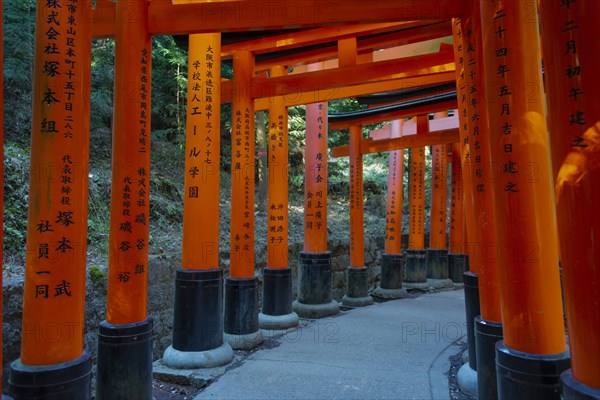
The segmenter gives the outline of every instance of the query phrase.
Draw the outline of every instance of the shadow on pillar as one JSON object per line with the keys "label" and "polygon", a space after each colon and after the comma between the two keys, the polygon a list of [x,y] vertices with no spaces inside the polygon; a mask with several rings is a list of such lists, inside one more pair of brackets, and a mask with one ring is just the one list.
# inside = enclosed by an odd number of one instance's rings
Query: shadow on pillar
{"label": "shadow on pillar", "polygon": [[438,289],[445,289],[454,288],[453,282],[449,279],[448,264],[448,250],[432,249],[426,249],[426,259],[427,281],[428,285]]}
{"label": "shadow on pillar", "polygon": [[91,399],[91,357],[85,350],[82,355],[76,359],[62,363],[40,366],[31,366],[22,364],[20,358],[12,363],[9,380],[9,394],[16,400],[29,400],[33,399],[46,400],[53,400],[76,399],[87,400]]}
{"label": "shadow on pillar", "polygon": [[116,325],[110,324],[105,320],[100,323],[98,335],[97,375],[96,384],[96,400],[124,400],[134,398],[152,398],[152,367],[153,355],[152,348],[153,320],[149,318],[141,322],[129,324]]}
{"label": "shadow on pillar", "polygon": [[593,388],[578,381],[573,377],[571,368],[561,373],[562,389],[562,400],[600,400],[600,390]]}
{"label": "shadow on pillar", "polygon": [[464,283],[463,274],[469,270],[468,265],[468,254],[448,254],[448,275],[449,279],[453,281],[455,287],[463,287]]}
{"label": "shadow on pillar", "polygon": [[354,308],[367,306],[373,304],[373,298],[369,295],[368,272],[366,267],[358,268],[349,267],[347,270],[347,294],[342,299],[342,306]]}
{"label": "shadow on pillar", "polygon": [[465,304],[467,335],[467,344],[469,364],[470,368],[477,372],[477,363],[475,339],[474,322],[476,316],[480,315],[480,303],[478,285],[478,275],[470,272],[467,272],[463,274],[464,280]]}
{"label": "shadow on pillar", "polygon": [[402,284],[404,272],[404,255],[400,254],[382,254],[381,261],[381,278],[380,285],[373,291],[372,295],[379,298],[388,299],[397,299],[404,298],[408,296],[406,289],[402,287]]}
{"label": "shadow on pillar", "polygon": [[300,252],[299,260],[298,281],[298,299],[293,302],[293,309],[300,317],[312,319],[325,317],[339,313],[339,304],[334,300],[332,300],[331,279],[331,252],[315,253]]}
{"label": "shadow on pillar", "polygon": [[478,397],[480,399],[493,400],[498,399],[498,394],[496,374],[496,360],[495,355],[497,342],[503,340],[502,324],[484,320],[480,316],[476,316],[474,321],[475,329],[475,339],[477,366],[477,375]]}
{"label": "shadow on pillar", "polygon": [[258,280],[255,276],[251,278],[226,278],[225,283],[225,290],[224,335],[225,341],[230,344],[233,349],[240,350],[249,350],[255,348],[263,342],[263,336],[259,326]]}
{"label": "shadow on pillar", "polygon": [[163,365],[176,369],[186,369],[211,368],[229,363],[233,358],[233,351],[230,345],[224,342],[223,337],[223,269],[201,270],[190,270],[178,269],[176,273],[176,280],[173,328],[173,342],[165,351],[162,361]]}
{"label": "shadow on pillar", "polygon": [[277,269],[271,268],[263,268],[263,298],[262,313],[259,314],[259,325],[261,329],[270,330],[284,330],[298,325],[299,321],[299,317],[292,309],[292,285],[291,268],[285,268]]}
{"label": "shadow on pillar", "polygon": [[427,290],[429,287],[427,280],[426,250],[417,250],[407,249],[405,252],[405,260],[404,279],[403,286],[408,289],[416,289]]}
{"label": "shadow on pillar", "polygon": [[562,353],[541,355],[521,352],[508,348],[502,340],[496,344],[497,379],[498,385],[498,395],[500,399],[530,399],[561,400],[561,374],[570,367],[570,355],[568,350]]}

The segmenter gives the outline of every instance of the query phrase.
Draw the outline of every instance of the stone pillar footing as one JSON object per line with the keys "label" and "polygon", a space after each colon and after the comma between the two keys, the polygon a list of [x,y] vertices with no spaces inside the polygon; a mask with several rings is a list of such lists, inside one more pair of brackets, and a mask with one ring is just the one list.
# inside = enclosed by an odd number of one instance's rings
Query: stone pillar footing
{"label": "stone pillar footing", "polygon": [[367,293],[369,292],[368,277],[368,272],[366,267],[356,268],[350,266],[347,270],[347,294],[342,299],[342,305],[348,307],[364,307],[373,304],[373,298]]}
{"label": "stone pillar footing", "polygon": [[162,360],[162,364],[169,368],[178,369],[188,369],[213,368],[227,364],[233,360],[234,354],[231,346],[227,343],[223,343],[221,346],[210,350],[200,351],[182,351],[174,349],[173,346],[169,346],[165,351]]}
{"label": "stone pillar footing", "polygon": [[372,293],[373,296],[385,299],[395,299],[404,298],[408,296],[406,289],[402,287],[402,284],[404,272],[404,255],[400,254],[382,254],[381,261],[381,280],[380,284]]}
{"label": "stone pillar footing", "polygon": [[91,369],[92,365],[90,354],[84,351],[80,357],[70,361],[56,364],[40,366],[24,365],[19,358],[10,364],[9,393],[14,400],[36,399],[53,400],[76,399],[87,400],[91,399]]}
{"label": "stone pillar footing", "polygon": [[478,285],[478,275],[467,271],[464,275],[465,309],[466,316],[467,338],[467,343],[469,364],[472,369],[476,371],[477,369],[475,337],[474,330],[474,320],[476,316],[480,315],[480,305]]}
{"label": "stone pillar footing", "polygon": [[544,355],[525,353],[508,348],[502,340],[496,344],[496,359],[498,390],[499,399],[514,399],[518,398],[531,399],[561,400],[561,373],[570,367],[570,356],[568,351],[557,354],[544,354]]}
{"label": "stone pillar footing", "polygon": [[100,400],[136,398],[148,398],[152,397],[152,371],[153,353],[152,348],[153,320],[149,318],[141,322],[131,324],[119,325],[110,324],[106,321],[102,321],[99,326],[96,389],[96,399]]}
{"label": "stone pillar footing", "polygon": [[593,388],[578,381],[573,377],[571,368],[561,373],[562,389],[562,400],[600,400],[600,390]]}
{"label": "stone pillar footing", "polygon": [[274,269],[270,268],[264,268],[263,273],[263,300],[262,313],[259,314],[259,326],[261,329],[274,330],[284,330],[298,325],[299,321],[298,315],[292,311],[292,283],[291,268]]}
{"label": "stone pillar footing", "polygon": [[449,279],[448,264],[448,251],[443,249],[426,249],[426,258],[427,278],[430,279],[444,280]]}
{"label": "stone pillar footing", "polygon": [[502,324],[484,320],[480,316],[476,316],[474,321],[475,325],[475,338],[477,366],[478,398],[493,400],[498,399],[496,376],[495,343],[503,339]]}
{"label": "stone pillar footing", "polygon": [[225,342],[229,343],[234,350],[248,350],[256,347],[262,343],[263,339],[262,333],[259,328],[258,316],[259,312],[258,299],[258,280],[255,276],[250,278],[226,278],[225,283],[225,301],[224,324],[224,338]]}
{"label": "stone pillar footing", "polygon": [[336,301],[332,300],[331,281],[331,252],[315,253],[301,252],[299,258],[298,281],[298,299],[292,303],[292,309],[297,313],[299,317],[312,319],[325,317],[339,313],[339,305]]}
{"label": "stone pillar footing", "polygon": [[436,289],[452,289],[455,287],[453,281],[449,279],[427,279],[427,285]]}
{"label": "stone pillar footing", "polygon": [[173,344],[164,352],[162,363],[167,367],[177,369],[187,369],[210,368],[229,363],[233,357],[233,353],[230,347],[224,345],[223,336],[223,269],[216,268],[209,270],[190,270],[178,269],[176,273],[173,333]]}
{"label": "stone pillar footing", "polygon": [[461,366],[457,374],[457,382],[459,387],[462,392],[474,398],[477,398],[478,393],[477,372],[473,370],[467,362]]}
{"label": "stone pillar footing", "polygon": [[404,256],[405,263],[403,287],[409,289],[416,289],[427,290],[429,287],[427,280],[426,251],[424,250],[415,250],[409,249],[405,251],[405,258]]}
{"label": "stone pillar footing", "polygon": [[448,254],[448,276],[453,282],[457,286],[462,287],[464,282],[463,278],[463,274],[468,271],[468,254]]}

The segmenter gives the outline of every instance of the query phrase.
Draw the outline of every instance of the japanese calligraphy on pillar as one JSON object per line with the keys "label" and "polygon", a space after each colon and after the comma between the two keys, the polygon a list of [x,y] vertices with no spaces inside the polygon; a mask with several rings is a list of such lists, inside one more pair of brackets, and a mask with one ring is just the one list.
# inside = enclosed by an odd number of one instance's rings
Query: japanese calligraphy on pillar
{"label": "japanese calligraphy on pillar", "polygon": [[[402,224],[403,186],[404,162],[404,149],[391,151],[389,154],[388,191],[387,196],[386,219],[385,253],[388,254],[400,254],[401,248]],[[401,137],[402,122],[401,120],[392,121],[391,138]]]}
{"label": "japanese calligraphy on pillar", "polygon": [[[558,264],[557,238],[550,166],[547,129],[542,84],[542,73],[537,5],[537,0],[506,1],[498,0],[481,0],[483,44],[480,48],[483,53],[488,111],[490,150],[494,164],[498,166],[498,178],[493,180],[495,201],[498,206],[491,208],[495,214],[497,238],[493,238],[502,251],[501,265],[497,269],[504,284],[498,287],[502,300],[502,315],[504,339],[508,347],[521,351],[540,354],[559,353],[565,350],[563,310],[560,295],[560,281],[557,270],[544,267]],[[482,263],[481,273],[495,272],[487,263]],[[543,285],[538,285],[540,279],[534,271],[543,271]],[[518,275],[531,273],[527,279],[516,279]],[[496,320],[500,320],[500,305],[496,309]],[[482,299],[481,306],[483,317],[485,304]],[[539,229],[540,223],[544,224],[544,229]],[[544,309],[543,313],[531,312]],[[495,280],[485,278],[482,282]],[[490,293],[487,288],[481,292]]]}
{"label": "japanese calligraphy on pillar", "polygon": [[230,248],[231,256],[231,276],[235,278],[248,278],[254,276],[254,170],[255,160],[254,115],[253,99],[249,96],[250,82],[254,71],[253,55],[246,51],[234,52],[234,84],[237,92],[233,101],[232,150],[232,184]]}
{"label": "japanese calligraphy on pillar", "polygon": [[305,159],[305,194],[304,227],[305,236],[304,245],[304,250],[308,252],[325,252],[327,248],[327,124],[327,103],[315,103],[306,105],[306,126],[307,124]]}
{"label": "japanese calligraphy on pillar", "polygon": [[[490,98],[496,100],[496,108],[492,111],[494,114],[494,121],[499,124],[502,131],[503,137],[500,141],[502,148],[503,157],[502,162],[503,165],[500,177],[504,186],[503,190],[508,193],[518,193],[520,189],[517,177],[518,169],[518,165],[513,156],[514,146],[515,146],[511,113],[511,108],[513,104],[512,94],[516,91],[526,89],[519,87],[515,87],[511,78],[512,62],[512,56],[509,52],[509,43],[507,39],[507,24],[506,22],[508,18],[517,18],[517,15],[511,15],[501,5],[494,8],[494,15],[490,17],[493,19],[495,60],[496,75],[494,79],[498,85],[497,89],[495,93],[490,93]],[[484,191],[478,187],[477,191]],[[480,186],[483,187],[481,182]]]}
{"label": "japanese calligraphy on pillar", "polygon": [[600,3],[593,1],[571,0],[540,3],[540,20],[542,25],[545,83],[548,96],[548,118],[555,180],[556,208],[559,233],[565,299],[569,336],[572,372],[575,379],[588,386],[597,388],[600,376],[600,360],[596,355],[598,351],[598,343],[591,338],[599,336],[600,317],[596,311],[596,300],[600,295],[597,279],[589,279],[598,275],[600,259],[597,251],[590,251],[597,246],[597,238],[600,232],[597,216],[597,200],[600,196],[600,171],[598,160],[600,145],[600,79],[598,73],[600,69],[600,55],[595,38],[600,34],[598,19]]}
{"label": "japanese calligraphy on pillar", "polygon": [[[429,247],[433,249],[446,249],[447,213],[447,155],[446,144],[431,146],[432,156],[432,178],[431,197],[430,232]],[[435,113],[437,117],[443,117],[437,114],[443,114],[447,117],[447,113]]]}
{"label": "japanese calligraphy on pillar", "polygon": [[409,249],[416,250],[424,250],[424,179],[425,157],[425,147],[417,147],[411,149],[410,186],[409,194],[410,208],[409,241]]}
{"label": "japanese calligraphy on pillar", "polygon": [[363,166],[363,157],[361,152],[362,130],[362,126],[350,126],[350,180],[349,184],[350,190],[350,266],[361,268],[364,266],[364,209]]}
{"label": "japanese calligraphy on pillar", "polygon": [[[283,96],[275,97],[269,109],[268,167],[269,171],[268,192],[268,203],[267,266],[271,268],[288,268],[288,117]],[[285,72],[284,67],[272,67],[271,76],[282,76]]]}
{"label": "japanese calligraphy on pillar", "polygon": [[451,203],[450,210],[450,235],[449,252],[452,254],[459,254],[463,253],[464,237],[464,206],[462,174],[460,155],[460,147],[458,143],[452,144],[451,186],[451,192],[450,199]]}
{"label": "japanese calligraphy on pillar", "polygon": [[219,198],[220,144],[220,95],[218,91],[218,85],[220,81],[220,34],[195,34],[189,36],[188,65],[188,91],[186,125],[186,141],[184,191],[184,208],[182,268],[199,270],[217,268],[219,264]]}
{"label": "japanese calligraphy on pillar", "polygon": [[[24,298],[22,359],[24,364],[37,365],[51,364],[76,359],[83,350],[83,322],[85,287],[89,137],[89,98],[91,43],[91,33],[84,21],[84,15],[90,11],[89,3],[75,0],[38,1],[37,8],[30,181],[26,268],[26,278]],[[55,329],[56,335],[43,334],[50,323]]]}
{"label": "japanese calligraphy on pillar", "polygon": [[109,280],[107,296],[107,322],[114,324],[124,324],[142,321],[146,319],[148,244],[149,227],[150,151],[151,74],[152,68],[151,42],[145,23],[146,3],[129,0],[117,3],[116,12],[122,22],[117,24],[115,39],[115,90],[113,152],[113,165],[109,246]]}

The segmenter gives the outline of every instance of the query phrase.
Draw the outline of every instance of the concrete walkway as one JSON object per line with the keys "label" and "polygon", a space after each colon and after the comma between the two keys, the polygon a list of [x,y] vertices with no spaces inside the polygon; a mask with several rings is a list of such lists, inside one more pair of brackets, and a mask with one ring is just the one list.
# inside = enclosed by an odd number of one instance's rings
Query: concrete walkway
{"label": "concrete walkway", "polygon": [[195,399],[449,399],[448,381],[449,357],[459,352],[459,347],[454,343],[466,335],[463,289],[376,304],[369,307],[343,312],[337,316],[318,320],[303,320],[299,329],[266,337],[263,347],[245,357],[198,395]]}

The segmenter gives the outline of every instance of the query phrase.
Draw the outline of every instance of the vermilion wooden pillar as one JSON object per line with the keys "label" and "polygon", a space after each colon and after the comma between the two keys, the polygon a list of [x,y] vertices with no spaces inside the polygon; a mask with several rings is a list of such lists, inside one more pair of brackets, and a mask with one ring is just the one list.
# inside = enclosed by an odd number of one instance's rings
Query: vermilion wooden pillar
{"label": "vermilion wooden pillar", "polygon": [[[283,96],[275,96],[269,109],[268,179],[268,220],[267,243],[267,266],[263,270],[263,301],[262,312],[259,316],[259,324],[262,329],[278,330],[287,329],[298,325],[299,321],[298,316],[292,309],[292,275],[288,263],[288,119],[288,115]],[[282,65],[271,68],[270,77],[285,76],[286,70]]]}
{"label": "vermilion wooden pillar", "polygon": [[473,192],[471,162],[470,141],[471,136],[468,125],[468,92],[466,78],[466,57],[467,37],[473,35],[472,20],[469,8],[465,12],[465,18],[453,20],[453,29],[457,83],[458,107],[460,142],[461,164],[464,200],[465,227],[466,229],[464,251],[468,256],[467,264],[469,268],[463,275],[465,294],[465,304],[467,335],[467,343],[469,359],[468,368],[477,371],[477,364],[474,329],[474,318],[480,314],[478,279],[478,261],[475,257],[472,246],[468,246],[468,237],[475,237],[475,221],[473,209]]}
{"label": "vermilion wooden pillar", "polygon": [[[339,304],[332,299],[331,286],[331,254],[327,249],[327,139],[328,135],[327,102],[307,104],[306,113],[305,179],[304,226],[304,247],[299,258],[298,283],[298,298],[293,303],[293,309],[300,317],[309,318],[319,318],[339,313]],[[308,65],[308,71],[316,71],[321,69],[322,63]]]}
{"label": "vermilion wooden pillar", "polygon": [[[386,219],[386,232],[384,253],[381,258],[381,281],[379,286],[374,290],[373,295],[379,297],[387,299],[394,299],[406,297],[407,295],[406,289],[402,287],[404,267],[404,256],[401,251],[403,203],[404,149],[391,151],[389,154],[389,160]],[[390,138],[396,138],[401,137],[403,120],[394,120],[391,124],[391,131]]]}
{"label": "vermilion wooden pillar", "polygon": [[147,397],[152,395],[152,343],[153,321],[147,315],[148,267],[149,201],[150,182],[151,80],[152,65],[151,40],[146,23],[147,3],[131,0],[125,0],[116,4],[117,18],[115,41],[115,78],[111,202],[109,245],[109,259],[106,320],[100,323],[98,341],[98,378],[95,396],[100,399],[126,398],[136,396]]}
{"label": "vermilion wooden pillar", "polygon": [[184,191],[184,210],[182,256],[182,267],[176,272],[172,346],[167,347],[161,362],[168,367],[189,369],[213,367],[229,363],[233,358],[233,352],[229,344],[223,342],[223,271],[219,266],[219,210],[220,152],[220,94],[219,90],[221,46],[220,34],[190,34],[188,44],[188,92],[187,101]]}
{"label": "vermilion wooden pillar", "polygon": [[[424,182],[425,160],[425,147],[411,148],[409,178],[409,200],[410,206],[409,239],[408,248],[405,253],[405,264],[404,281],[403,286],[407,288],[417,288],[424,289],[430,287],[427,283],[426,255],[424,243],[424,213],[425,197]],[[417,134],[428,132],[428,115],[417,116]]]}
{"label": "vermilion wooden pillar", "polygon": [[342,299],[342,304],[349,307],[361,307],[373,304],[373,300],[368,293],[368,286],[367,269],[364,264],[364,200],[363,177],[363,158],[360,147],[362,139],[362,125],[355,125],[350,127],[349,158],[350,162],[350,267],[347,271],[347,293]]}
{"label": "vermilion wooden pillar", "polygon": [[[493,183],[495,202],[497,240],[500,252],[499,265],[500,289],[504,342],[497,346],[496,360],[499,398],[522,397],[556,399],[560,398],[560,373],[569,366],[569,355],[566,346],[559,277],[556,227],[546,121],[544,109],[536,0],[508,1],[481,0],[481,11],[486,82],[490,89],[487,94],[492,163],[499,166],[498,177]],[[533,367],[538,372],[529,374]]]}
{"label": "vermilion wooden pillar", "polygon": [[[432,158],[430,223],[429,246],[426,250],[426,257],[427,279],[428,284],[436,288],[453,288],[453,282],[449,279],[448,268],[447,229],[447,155],[446,144],[431,146]],[[437,112],[433,115],[435,119],[448,117],[448,112]]]}
{"label": "vermilion wooden pillar", "polygon": [[477,239],[472,241],[472,247],[478,270],[479,293],[481,314],[475,318],[475,342],[476,343],[478,398],[497,399],[495,352],[495,343],[502,339],[502,333],[498,273],[498,247],[495,228],[499,223],[495,217],[495,206],[491,182],[496,178],[490,155],[490,131],[488,125],[488,102],[485,101],[488,91],[493,90],[488,85],[483,66],[483,53],[479,5],[473,2],[470,16],[472,32],[466,36],[465,79],[468,103],[467,108],[467,123],[470,136],[471,180],[474,221],[474,234]]}
{"label": "vermilion wooden pillar", "polygon": [[247,50],[235,51],[233,57],[234,74],[233,79],[234,90],[232,110],[232,142],[230,248],[230,277],[225,280],[225,319],[224,324],[225,340],[235,349],[251,349],[262,343],[263,339],[258,322],[259,307],[258,302],[258,281],[254,274],[254,223],[255,151],[254,116],[254,100],[251,96],[251,81],[254,71],[254,55]]}
{"label": "vermilion wooden pillar", "polygon": [[600,27],[597,17],[600,13],[600,3],[593,1],[575,0],[560,2],[540,2],[546,90],[548,95],[548,107],[550,138],[555,180],[555,195],[561,254],[563,281],[571,357],[571,369],[562,373],[563,399],[579,399],[600,398],[600,311],[598,305],[600,294],[600,247],[596,238],[600,233],[600,213],[595,209],[600,200],[600,176],[598,168],[598,148],[600,141],[600,81],[598,74],[600,67],[600,54],[595,39],[600,33]]}
{"label": "vermilion wooden pillar", "polygon": [[460,148],[459,142],[451,145],[451,169],[450,226],[449,232],[448,259],[449,278],[453,281],[455,285],[463,285],[463,274],[468,270],[468,258],[465,252],[465,228],[463,181]]}
{"label": "vermilion wooden pillar", "polygon": [[84,349],[84,318],[87,227],[89,148],[89,100],[91,53],[91,30],[85,19],[91,14],[91,2],[38,2],[36,11],[35,52],[33,83],[30,177],[25,281],[23,307],[21,358],[11,363],[10,392],[14,399],[45,398],[91,398],[91,357]]}

